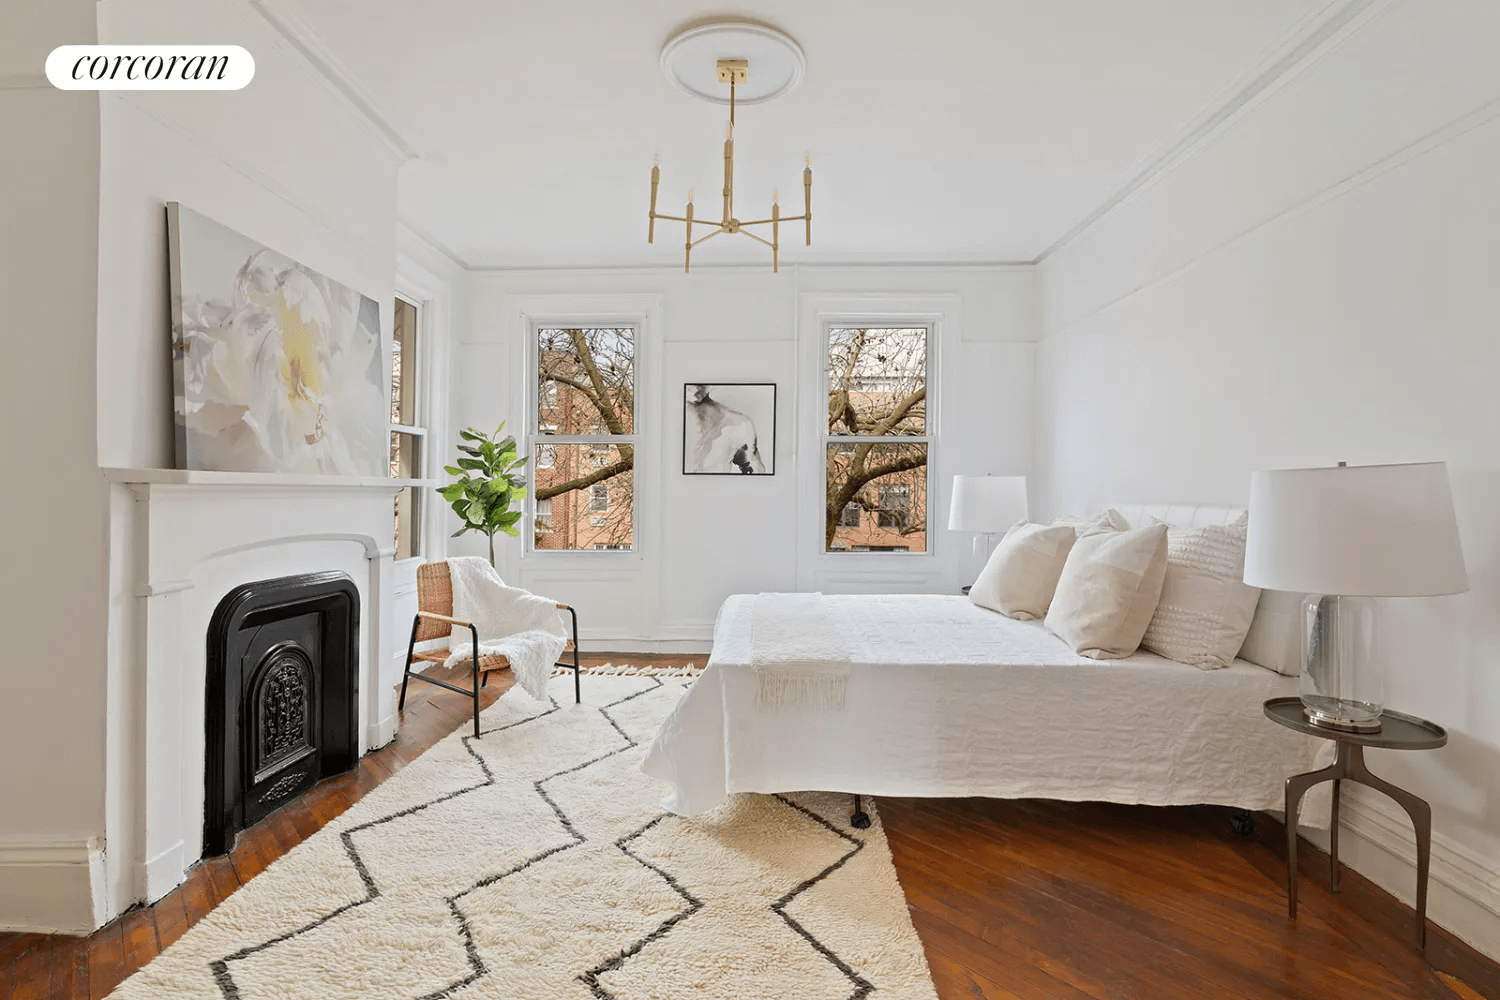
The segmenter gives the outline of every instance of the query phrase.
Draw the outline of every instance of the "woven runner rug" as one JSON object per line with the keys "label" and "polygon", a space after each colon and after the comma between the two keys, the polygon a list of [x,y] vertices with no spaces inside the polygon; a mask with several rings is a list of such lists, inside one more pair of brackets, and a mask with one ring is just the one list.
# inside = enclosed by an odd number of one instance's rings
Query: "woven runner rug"
{"label": "woven runner rug", "polygon": [[512,689],[482,715],[482,738],[461,727],[256,877],[110,995],[120,998],[200,998],[204,1000],[438,998],[513,1000],[751,998],[936,1000],[877,813],[867,830],[849,828],[850,796],[827,793],[737,796],[716,811],[689,820],[664,813],[659,804],[666,788],[637,770],[646,745],[691,678],[643,673],[584,676],[584,705],[573,705],[571,676],[553,678],[548,704]]}

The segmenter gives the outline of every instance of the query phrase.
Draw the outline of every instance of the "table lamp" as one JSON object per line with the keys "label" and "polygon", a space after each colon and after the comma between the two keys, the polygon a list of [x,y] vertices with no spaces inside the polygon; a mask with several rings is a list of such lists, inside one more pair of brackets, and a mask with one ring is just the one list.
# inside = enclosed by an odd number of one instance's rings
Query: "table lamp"
{"label": "table lamp", "polygon": [[[954,475],[948,530],[973,532],[984,535],[987,555],[992,534],[1005,532],[1018,521],[1023,520],[1029,515],[1025,476],[976,476]],[[975,545],[977,550],[978,538],[976,534]]]}
{"label": "table lamp", "polygon": [[1379,731],[1385,680],[1378,658],[1376,598],[1448,595],[1467,591],[1468,584],[1445,462],[1423,463],[1260,471],[1252,473],[1244,582],[1260,588],[1305,593],[1300,621],[1303,674],[1301,696],[1305,716],[1317,725],[1354,732]]}

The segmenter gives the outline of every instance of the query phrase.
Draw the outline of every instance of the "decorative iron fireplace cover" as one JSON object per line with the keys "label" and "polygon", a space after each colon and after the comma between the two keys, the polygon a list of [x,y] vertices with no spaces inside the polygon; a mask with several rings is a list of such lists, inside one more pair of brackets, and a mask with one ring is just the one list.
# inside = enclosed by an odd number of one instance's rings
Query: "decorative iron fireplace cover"
{"label": "decorative iron fireplace cover", "polygon": [[344,573],[324,572],[253,582],[232,590],[215,609],[207,634],[207,673],[204,856],[223,854],[230,849],[237,834],[324,778],[351,769],[358,760],[357,724],[359,595],[354,581]]}

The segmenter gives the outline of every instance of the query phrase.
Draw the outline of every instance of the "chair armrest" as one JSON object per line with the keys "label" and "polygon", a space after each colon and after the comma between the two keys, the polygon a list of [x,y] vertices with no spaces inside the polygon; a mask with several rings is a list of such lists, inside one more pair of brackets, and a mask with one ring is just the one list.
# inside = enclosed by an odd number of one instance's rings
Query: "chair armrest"
{"label": "chair armrest", "polygon": [[418,617],[437,620],[463,627],[474,628],[473,623],[432,612],[422,611],[416,611]]}

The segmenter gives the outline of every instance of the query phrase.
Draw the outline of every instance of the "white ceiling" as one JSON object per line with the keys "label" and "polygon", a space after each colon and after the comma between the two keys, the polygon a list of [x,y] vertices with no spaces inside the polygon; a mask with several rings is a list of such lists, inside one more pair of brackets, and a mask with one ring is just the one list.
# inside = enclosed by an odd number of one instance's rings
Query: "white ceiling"
{"label": "white ceiling", "polygon": [[[1278,53],[1340,3],[1334,0],[747,0],[733,12],[778,26],[799,40],[809,64],[799,89],[770,104],[742,109],[736,132],[736,215],[760,218],[777,188],[788,214],[799,210],[802,153],[810,153],[815,174],[813,247],[786,246],[786,261],[1022,261],[1036,258],[1244,87]],[[645,243],[650,164],[661,153],[661,210],[680,214],[689,188],[696,189],[698,213],[716,215],[725,109],[685,96],[662,76],[657,61],[663,42],[681,26],[724,11],[697,0],[553,0],[276,0],[293,20],[299,20],[418,155],[401,169],[401,217],[471,266],[635,265],[681,261],[681,226],[660,223],[655,247]],[[701,263],[761,261],[767,252],[742,237],[721,237],[694,253]]]}

